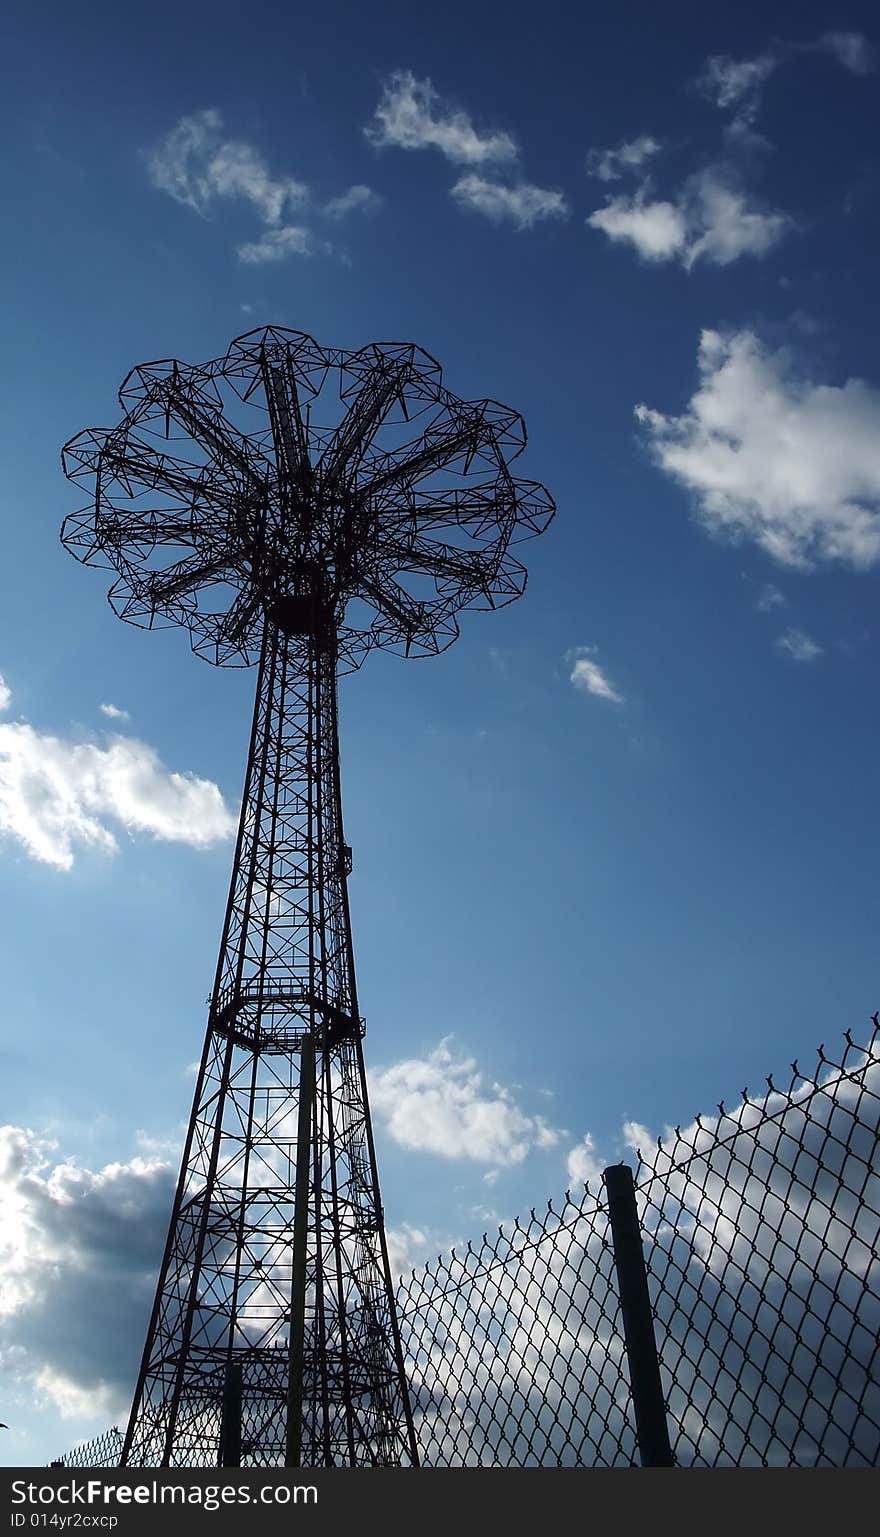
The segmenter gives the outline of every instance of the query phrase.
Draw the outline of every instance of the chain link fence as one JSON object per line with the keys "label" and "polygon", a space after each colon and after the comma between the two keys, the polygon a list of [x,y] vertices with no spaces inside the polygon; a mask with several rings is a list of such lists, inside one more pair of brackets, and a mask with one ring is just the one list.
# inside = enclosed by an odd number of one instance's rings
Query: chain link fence
{"label": "chain link fence", "polygon": [[[812,1078],[793,1063],[786,1087],[768,1080],[765,1091],[674,1131],[670,1141],[640,1151],[635,1178],[636,1203],[672,1461],[680,1465],[876,1465],[880,1459],[880,1255],[880,1172],[877,1155],[880,1096],[880,1023],[875,1015],[868,1045],[858,1046],[847,1033],[837,1062],[821,1048]],[[567,1195],[565,1205],[447,1258],[401,1282],[398,1305],[424,1465],[630,1465],[639,1462],[638,1411],[650,1412],[650,1361],[637,1382],[632,1353],[638,1320],[624,1328],[607,1193],[586,1191],[580,1201]]]}
{"label": "chain link fence", "polygon": [[118,1467],[124,1439],[119,1427],[113,1427],[92,1440],[81,1444],[49,1465],[53,1467],[67,1467],[77,1469],[108,1467]]}
{"label": "chain link fence", "polygon": [[[640,1149],[634,1183],[626,1166],[607,1170],[602,1187],[553,1205],[401,1279],[396,1301],[423,1466],[627,1466],[642,1462],[693,1466],[872,1466],[880,1463],[880,1171],[877,1154],[880,1119],[880,1018],[875,1014],[869,1041],[860,1047],[847,1032],[836,1061],[821,1047],[812,1077],[794,1064],[784,1087],[768,1078],[764,1091],[673,1131],[664,1143]],[[116,1465],[122,1440],[115,1430],[63,1458],[66,1467]]]}
{"label": "chain link fence", "polygon": [[552,1206],[490,1239],[442,1258],[399,1284],[398,1311],[422,1463],[427,1466],[611,1465],[634,1460],[635,1446],[625,1354],[607,1210],[603,1199],[586,1191],[580,1200],[567,1197],[559,1212]]}

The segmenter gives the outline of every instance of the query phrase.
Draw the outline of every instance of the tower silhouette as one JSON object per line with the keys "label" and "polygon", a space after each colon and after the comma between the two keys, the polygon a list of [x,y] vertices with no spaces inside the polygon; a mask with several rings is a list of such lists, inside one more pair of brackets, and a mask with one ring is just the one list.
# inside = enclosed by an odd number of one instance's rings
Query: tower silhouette
{"label": "tower silhouette", "polygon": [[522,594],[526,575],[510,546],[545,529],[555,509],[546,489],[509,472],[526,439],[520,416],[495,402],[458,400],[444,388],[438,363],[410,344],[376,344],[356,352],[323,349],[303,333],[268,327],[235,340],[225,357],[197,367],[166,360],[133,369],[119,392],[124,417],[114,429],[83,431],[63,449],[64,472],[91,489],[88,506],[64,520],[62,540],[77,559],[116,570],[109,601],[120,618],[148,627],[183,624],[197,653],[222,665],[258,664],[255,708],[231,883],[192,1114],[122,1459],[123,1465],[415,1465],[418,1451],[395,1309],[369,1110],[347,891],[351,860],[341,815],[336,679],[379,645],[411,656],[436,654],[457,638],[459,609],[499,607]]}

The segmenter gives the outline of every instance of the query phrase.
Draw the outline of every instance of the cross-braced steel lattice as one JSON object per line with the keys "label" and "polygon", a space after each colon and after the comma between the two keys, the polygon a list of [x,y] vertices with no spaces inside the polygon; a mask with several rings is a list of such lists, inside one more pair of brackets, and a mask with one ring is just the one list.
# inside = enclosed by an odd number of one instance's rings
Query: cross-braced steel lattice
{"label": "cross-braced steel lattice", "polygon": [[459,609],[500,607],[521,594],[526,576],[510,545],[545,528],[555,509],[542,486],[512,477],[509,465],[525,444],[521,417],[492,401],[461,401],[444,389],[438,364],[412,345],[374,345],[355,353],[323,349],[302,333],[268,328],[235,340],[224,358],[196,368],[165,361],[136,368],[120,390],[125,418],[112,430],[82,432],[63,451],[66,473],[90,485],[90,503],[64,523],[63,542],[82,561],[116,570],[110,601],[119,616],[140,625],[185,624],[198,653],[222,665],[260,664],[238,841],[208,1027],[173,1213],[122,1458],[130,1465],[213,1465],[225,1457],[256,1465],[404,1465],[418,1460],[388,1261],[368,1104],[347,895],[350,854],[342,829],[337,726],[337,676],[379,645],[411,655],[433,655],[455,640]]}

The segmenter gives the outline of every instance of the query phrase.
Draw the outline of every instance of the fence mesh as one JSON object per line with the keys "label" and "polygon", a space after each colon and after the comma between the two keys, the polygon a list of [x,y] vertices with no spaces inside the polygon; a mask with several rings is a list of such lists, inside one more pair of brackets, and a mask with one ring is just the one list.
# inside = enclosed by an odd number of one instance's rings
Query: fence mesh
{"label": "fence mesh", "polygon": [[[836,1063],[820,1048],[815,1075],[807,1078],[794,1062],[786,1088],[767,1080],[766,1091],[674,1131],[671,1141],[639,1154],[636,1194],[674,1460],[683,1465],[876,1465],[880,1460],[880,1257],[880,1174],[877,1157],[880,1098],[880,1022],[875,1014],[869,1044],[860,1048],[847,1033]],[[498,1238],[402,1280],[398,1302],[425,1465],[628,1465],[638,1461],[604,1197],[586,1192],[583,1198]]]}
{"label": "fence mesh", "polygon": [[81,1444],[50,1465],[74,1468],[118,1467],[123,1444],[123,1435],[117,1427],[113,1427],[92,1440]]}
{"label": "fence mesh", "polygon": [[579,1202],[568,1197],[558,1214],[550,1204],[540,1217],[532,1212],[529,1221],[450,1256],[400,1282],[398,1308],[422,1463],[427,1466],[611,1465],[634,1458],[634,1440],[607,1212],[604,1202],[587,1191]]}
{"label": "fence mesh", "polygon": [[[694,1122],[638,1155],[636,1197],[670,1438],[677,1465],[877,1465],[880,1461],[880,1169],[877,1156],[880,1119],[880,1017],[866,1045],[858,1046],[847,1032],[836,1061],[821,1046],[812,1078],[794,1063],[784,1088],[767,1079],[766,1091]],[[639,1462],[606,1194],[587,1189],[563,1202],[446,1257],[400,1281],[397,1302],[422,1463],[426,1466],[622,1466]],[[122,1439],[115,1429],[62,1459],[67,1467],[108,1466],[117,1464]]]}
{"label": "fence mesh", "polygon": [[640,1158],[637,1182],[649,1286],[674,1455],[681,1465],[875,1465],[880,1459],[880,1385],[877,1372],[880,1319],[880,1172],[877,1158],[880,1061],[876,1015],[874,1033],[866,1049],[857,1047],[848,1035],[836,1063],[821,1049],[815,1077],[806,1078],[794,1062],[787,1087],[778,1088],[770,1078],[759,1101],[744,1093],[741,1105],[676,1131],[672,1143]]}

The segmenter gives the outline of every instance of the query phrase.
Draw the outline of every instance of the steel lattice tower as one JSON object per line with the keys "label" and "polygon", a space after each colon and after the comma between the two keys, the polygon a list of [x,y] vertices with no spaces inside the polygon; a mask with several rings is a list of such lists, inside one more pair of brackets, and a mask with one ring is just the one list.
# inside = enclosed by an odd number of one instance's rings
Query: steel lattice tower
{"label": "steel lattice tower", "polygon": [[403,1465],[417,1463],[415,1434],[396,1319],[368,1103],[347,894],[351,857],[341,819],[336,680],[376,645],[415,655],[435,654],[456,639],[458,609],[502,606],[522,593],[526,572],[509,552],[513,541],[543,531],[555,511],[544,487],[511,476],[509,465],[526,441],[520,416],[492,401],[460,401],[444,388],[438,364],[411,344],[374,345],[355,353],[322,349],[302,333],[270,328],[237,339],[224,358],[196,367],[165,361],[135,368],[119,391],[124,416],[117,428],[82,432],[64,448],[65,473],[90,485],[89,505],[65,521],[62,540],[80,560],[117,571],[109,600],[119,616],[140,625],[184,624],[198,653],[226,666],[258,662],[256,702],[229,898],[190,1126],[122,1460],[127,1465],[211,1466],[240,1452],[222,1405],[241,1405],[241,1461],[258,1465]]}

